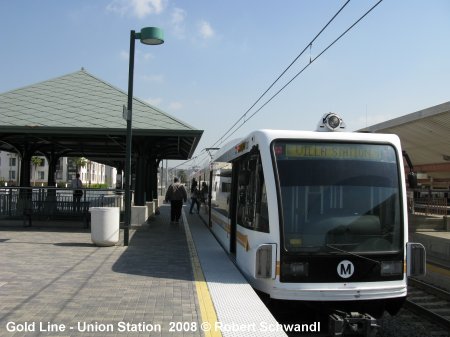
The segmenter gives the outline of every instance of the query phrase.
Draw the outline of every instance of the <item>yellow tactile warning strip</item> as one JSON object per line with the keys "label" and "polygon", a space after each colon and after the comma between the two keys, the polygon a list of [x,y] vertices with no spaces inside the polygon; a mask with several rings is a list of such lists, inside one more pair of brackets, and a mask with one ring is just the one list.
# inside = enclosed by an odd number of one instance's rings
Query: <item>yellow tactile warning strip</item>
{"label": "yellow tactile warning strip", "polygon": [[221,337],[222,335],[219,329],[215,329],[217,319],[217,315],[208,288],[208,286],[201,268],[200,263],[192,236],[190,231],[185,213],[183,211],[183,222],[191,259],[195,282],[197,295],[200,309],[202,324],[201,329],[204,333],[205,337]]}

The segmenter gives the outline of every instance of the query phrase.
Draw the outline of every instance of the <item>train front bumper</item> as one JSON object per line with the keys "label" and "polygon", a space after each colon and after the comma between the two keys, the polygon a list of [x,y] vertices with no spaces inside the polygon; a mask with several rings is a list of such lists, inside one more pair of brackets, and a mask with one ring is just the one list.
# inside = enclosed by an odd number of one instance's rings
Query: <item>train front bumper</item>
{"label": "train front bumper", "polygon": [[405,281],[388,281],[386,282],[379,282],[337,283],[315,283],[311,284],[307,283],[302,284],[298,283],[277,283],[271,292],[270,296],[275,299],[285,300],[308,301],[344,301],[367,300],[374,300],[404,297],[407,295],[407,286]]}

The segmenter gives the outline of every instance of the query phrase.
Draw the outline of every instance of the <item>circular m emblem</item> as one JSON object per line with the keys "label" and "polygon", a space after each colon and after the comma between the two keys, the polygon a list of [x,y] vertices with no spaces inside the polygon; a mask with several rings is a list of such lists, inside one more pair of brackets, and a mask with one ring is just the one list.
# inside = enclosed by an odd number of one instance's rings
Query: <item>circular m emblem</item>
{"label": "circular m emblem", "polygon": [[338,275],[342,278],[348,278],[352,276],[354,272],[354,267],[353,263],[347,260],[344,260],[340,262],[337,267],[337,271]]}

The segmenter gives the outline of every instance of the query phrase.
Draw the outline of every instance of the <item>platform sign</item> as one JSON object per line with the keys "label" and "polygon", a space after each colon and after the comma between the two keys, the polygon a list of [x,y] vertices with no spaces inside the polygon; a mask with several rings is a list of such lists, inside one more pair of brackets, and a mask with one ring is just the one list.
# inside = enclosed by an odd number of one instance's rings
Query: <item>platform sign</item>
{"label": "platform sign", "polygon": [[130,116],[129,111],[125,105],[123,105],[123,119],[128,121],[130,119],[129,116],[129,114]]}

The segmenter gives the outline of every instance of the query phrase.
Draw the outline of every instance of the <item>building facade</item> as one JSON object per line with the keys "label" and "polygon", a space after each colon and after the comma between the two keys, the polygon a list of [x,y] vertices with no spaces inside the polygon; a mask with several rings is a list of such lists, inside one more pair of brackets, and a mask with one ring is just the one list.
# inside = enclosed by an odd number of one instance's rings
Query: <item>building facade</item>
{"label": "building facade", "polygon": [[[102,185],[108,188],[116,188],[117,170],[109,166],[81,158],[61,157],[56,168],[55,179],[58,187],[65,187],[69,186],[76,173],[80,172],[80,177],[85,187],[92,187]],[[14,153],[4,151],[0,151],[0,186],[18,186],[20,175],[20,156]],[[34,156],[31,165],[31,186],[47,186],[49,168],[47,159],[43,156]]]}

